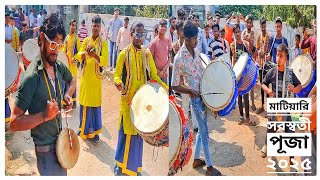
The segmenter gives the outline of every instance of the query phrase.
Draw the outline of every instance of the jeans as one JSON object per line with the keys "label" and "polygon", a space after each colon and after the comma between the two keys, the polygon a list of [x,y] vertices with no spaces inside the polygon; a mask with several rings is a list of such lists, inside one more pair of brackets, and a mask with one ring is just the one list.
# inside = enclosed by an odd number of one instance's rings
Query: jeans
{"label": "jeans", "polygon": [[243,116],[243,110],[242,99],[244,100],[245,110],[245,116],[246,114],[245,118],[249,118],[249,93],[248,93],[244,95],[239,95],[238,98],[238,104],[240,115]]}
{"label": "jeans", "polygon": [[37,163],[37,167],[39,172],[41,176],[67,176],[67,169],[64,169],[58,161],[55,149],[52,149],[47,152],[39,152],[36,150]]}
{"label": "jeans", "polygon": [[109,47],[108,51],[109,55],[109,66],[115,68],[116,66],[117,56],[116,47],[116,43],[109,40]]}
{"label": "jeans", "polygon": [[198,132],[196,138],[195,152],[194,159],[198,159],[200,158],[201,144],[203,149],[204,152],[205,160],[207,167],[213,166],[212,165],[211,156],[209,148],[209,139],[207,121],[207,112],[205,104],[202,102],[201,98],[191,98],[190,100],[191,106],[194,112],[198,125]]}

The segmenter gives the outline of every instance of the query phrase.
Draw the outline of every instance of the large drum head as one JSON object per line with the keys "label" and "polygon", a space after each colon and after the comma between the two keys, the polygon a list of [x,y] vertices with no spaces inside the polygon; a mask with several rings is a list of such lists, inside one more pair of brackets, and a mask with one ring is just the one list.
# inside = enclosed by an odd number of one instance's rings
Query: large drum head
{"label": "large drum head", "polygon": [[176,106],[175,105],[172,101],[170,101],[169,106],[169,149],[169,158],[170,162],[169,167],[171,167],[177,155],[178,155],[181,144],[182,138],[182,120]]}
{"label": "large drum head", "polygon": [[303,55],[299,55],[296,59],[293,60],[290,66],[290,68],[292,68],[294,73],[299,80],[300,80],[302,87],[303,88],[304,88],[309,84],[312,79],[313,71],[312,61],[307,56]]}
{"label": "large drum head", "polygon": [[148,82],[148,83],[142,86],[136,93],[133,98],[131,103],[130,112],[131,120],[136,129],[140,132],[146,134],[152,134],[156,132],[162,128],[166,122],[168,118],[169,108],[169,101],[168,94],[165,88],[161,85],[157,83],[152,82]]}
{"label": "large drum head", "polygon": [[38,44],[36,39],[28,39],[28,40],[24,42],[22,49],[23,55],[24,56],[26,60],[30,62],[35,60],[36,58],[40,53],[40,48]]}
{"label": "large drum head", "polygon": [[233,70],[235,73],[237,80],[238,82],[242,76],[242,74],[245,69],[248,62],[248,54],[246,53],[242,53],[235,64],[233,68]]}
{"label": "large drum head", "polygon": [[5,84],[6,92],[12,86],[16,79],[18,74],[19,64],[19,63],[18,59],[17,54],[11,46],[6,44],[5,47]]}
{"label": "large drum head", "polygon": [[221,58],[222,60],[230,65],[230,53],[225,53],[218,58],[218,59]]}
{"label": "large drum head", "polygon": [[69,129],[65,128],[60,133],[56,143],[56,152],[58,160],[63,168],[68,169],[72,169],[70,168],[74,167],[78,160],[80,151],[80,145],[78,137],[74,131],[75,130],[73,130],[69,128],[72,141],[72,148],[71,148],[69,140],[68,130]]}
{"label": "large drum head", "polygon": [[[212,61],[207,67],[204,72],[201,83],[201,91],[202,97],[206,105],[211,109],[215,111],[218,111],[224,108],[228,105],[232,98],[234,92],[235,86],[235,81],[231,67],[226,63],[222,61]],[[221,94],[209,94],[211,93],[223,93]]]}
{"label": "large drum head", "polygon": [[57,60],[61,61],[63,63],[68,67],[69,66],[68,59],[67,55],[65,53],[61,51],[58,52]]}

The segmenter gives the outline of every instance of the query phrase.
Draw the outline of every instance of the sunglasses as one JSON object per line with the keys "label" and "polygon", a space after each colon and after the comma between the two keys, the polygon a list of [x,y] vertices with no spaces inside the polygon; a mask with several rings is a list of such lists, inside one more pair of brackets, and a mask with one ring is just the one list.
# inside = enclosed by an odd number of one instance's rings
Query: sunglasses
{"label": "sunglasses", "polygon": [[148,34],[144,33],[140,33],[142,34],[137,33],[133,33],[134,37],[135,35],[135,38],[139,39],[143,39],[147,37],[145,36]]}
{"label": "sunglasses", "polygon": [[60,44],[54,41],[50,40],[46,34],[44,32],[44,35],[46,39],[49,43],[49,49],[52,50],[56,50],[54,49],[58,48],[62,46],[62,44]]}

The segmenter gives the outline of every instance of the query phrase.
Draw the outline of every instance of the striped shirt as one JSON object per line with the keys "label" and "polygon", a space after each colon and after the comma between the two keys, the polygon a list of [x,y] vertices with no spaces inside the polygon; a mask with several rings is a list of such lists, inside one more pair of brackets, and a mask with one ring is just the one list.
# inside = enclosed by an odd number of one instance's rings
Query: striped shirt
{"label": "striped shirt", "polygon": [[209,45],[209,49],[208,47],[209,51],[208,54],[210,55],[214,55],[215,57],[216,58],[224,54],[222,43],[223,42],[219,39],[213,39],[213,40]]}
{"label": "striped shirt", "polygon": [[82,43],[84,39],[88,36],[88,31],[86,27],[87,26],[82,25],[78,31],[78,37],[80,38],[80,42]]}

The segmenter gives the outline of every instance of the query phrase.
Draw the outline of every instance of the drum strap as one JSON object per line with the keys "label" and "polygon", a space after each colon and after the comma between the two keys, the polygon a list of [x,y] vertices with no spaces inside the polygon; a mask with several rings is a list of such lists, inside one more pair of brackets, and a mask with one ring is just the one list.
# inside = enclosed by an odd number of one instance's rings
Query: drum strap
{"label": "drum strap", "polygon": [[[42,70],[44,78],[46,82],[46,84],[50,98],[50,102],[51,101],[53,100],[51,92],[49,85],[47,76],[44,70]],[[57,73],[56,76],[58,82],[59,92],[61,97],[61,101],[63,100],[62,96],[62,92],[60,82],[57,76]],[[55,117],[57,129],[57,132],[60,133],[58,122],[58,118],[56,117]],[[62,101],[61,104],[59,105],[62,105]]]}

